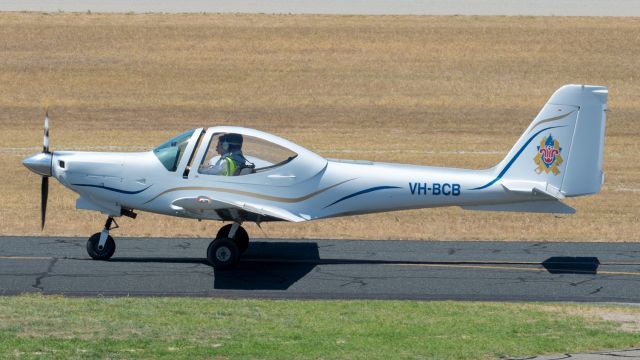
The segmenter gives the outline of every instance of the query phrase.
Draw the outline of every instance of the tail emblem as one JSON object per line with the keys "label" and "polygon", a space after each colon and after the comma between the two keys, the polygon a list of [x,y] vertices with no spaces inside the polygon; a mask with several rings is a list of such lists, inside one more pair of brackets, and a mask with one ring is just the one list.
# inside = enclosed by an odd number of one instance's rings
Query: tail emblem
{"label": "tail emblem", "polygon": [[537,148],[537,153],[533,160],[537,164],[536,173],[540,175],[543,171],[546,173],[553,172],[554,175],[558,175],[561,171],[557,168],[564,162],[560,153],[562,150],[558,140],[554,138],[549,133],[548,137],[542,139],[539,146]]}

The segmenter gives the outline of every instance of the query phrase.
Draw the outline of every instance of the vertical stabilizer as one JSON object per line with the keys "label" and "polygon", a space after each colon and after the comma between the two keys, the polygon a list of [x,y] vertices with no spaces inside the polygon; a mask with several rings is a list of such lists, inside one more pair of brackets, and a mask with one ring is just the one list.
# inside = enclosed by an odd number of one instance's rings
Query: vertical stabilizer
{"label": "vertical stabilizer", "polygon": [[478,188],[486,188],[496,183],[507,184],[521,183],[534,184],[539,188],[565,196],[576,196],[590,194],[599,192],[603,181],[603,151],[608,91],[606,87],[587,85],[565,85],[555,92],[505,158],[495,169],[497,174],[494,180]]}

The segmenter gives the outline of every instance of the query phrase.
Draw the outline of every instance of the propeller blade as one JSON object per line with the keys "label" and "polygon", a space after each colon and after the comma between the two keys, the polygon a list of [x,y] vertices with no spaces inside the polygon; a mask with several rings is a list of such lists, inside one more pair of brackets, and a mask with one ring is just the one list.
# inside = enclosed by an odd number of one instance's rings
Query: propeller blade
{"label": "propeller blade", "polygon": [[42,177],[41,190],[41,228],[44,229],[46,215],[46,211],[48,195],[48,180],[49,178],[45,176]]}
{"label": "propeller blade", "polygon": [[47,110],[45,115],[44,126],[44,130],[43,149],[43,153],[49,153],[49,127],[48,114],[48,110]]}

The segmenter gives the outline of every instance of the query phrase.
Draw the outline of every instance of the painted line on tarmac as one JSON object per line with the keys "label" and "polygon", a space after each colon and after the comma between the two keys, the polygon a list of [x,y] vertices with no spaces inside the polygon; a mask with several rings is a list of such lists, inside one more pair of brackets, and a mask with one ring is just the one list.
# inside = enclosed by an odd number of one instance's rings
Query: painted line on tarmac
{"label": "painted line on tarmac", "polygon": [[[387,264],[393,266],[401,266],[424,267],[439,267],[460,268],[479,269],[502,270],[530,271],[548,272],[548,269],[544,268],[526,268],[522,267],[502,266],[474,265],[445,264]],[[640,276],[640,273],[634,272],[601,271],[597,271],[592,275],[615,275],[636,276]],[[579,271],[571,271],[577,274],[582,273]],[[584,274],[593,274],[590,272],[584,272]],[[538,262],[537,265],[541,265]]]}
{"label": "painted line on tarmac", "polygon": [[623,272],[605,271],[597,271],[597,274],[610,275],[617,275],[636,276],[640,276],[640,273],[630,272]]}
{"label": "painted line on tarmac", "polygon": [[[540,266],[543,264],[539,261],[525,261],[493,260],[472,260],[450,261],[421,261],[399,260],[372,260],[360,259],[356,260],[352,259],[297,259],[275,258],[253,258],[242,258],[243,261],[264,262],[299,263],[314,263],[322,265],[339,264],[375,264],[398,265],[414,265],[418,266],[425,265],[445,265],[449,266],[464,265],[525,265]],[[616,261],[614,262],[600,261],[598,265],[605,266],[612,266],[621,265],[625,266],[634,265],[640,266],[640,261]]]}
{"label": "painted line on tarmac", "polygon": [[30,256],[0,256],[0,260],[51,260],[54,258],[52,257],[48,257]]}
{"label": "painted line on tarmac", "polygon": [[[388,264],[394,266],[400,266],[423,267],[436,267],[459,268],[479,269],[506,270],[531,271],[546,271],[546,269],[540,268],[526,268],[522,267],[500,266],[478,265],[468,265],[446,264]],[[539,263],[535,264],[539,266]]]}
{"label": "painted line on tarmac", "polygon": [[[550,271],[542,266],[541,262],[480,261],[468,261],[454,262],[432,263],[411,262],[380,260],[359,260],[337,259],[319,259],[315,260],[303,259],[298,260],[294,259],[243,259],[243,261],[256,262],[305,263],[309,263],[319,265],[347,265],[370,264],[377,264],[391,266],[423,267],[458,268],[494,270],[507,270],[524,271],[547,272]],[[640,272],[602,271],[596,271],[594,275],[612,275],[635,276],[640,276]],[[638,263],[626,263],[617,262],[613,263],[600,263],[600,265],[633,265]],[[539,267],[516,267],[507,265],[530,265]],[[571,271],[579,275],[580,271]],[[584,274],[593,274],[585,271]],[[491,265],[493,264],[501,264],[499,265]]]}
{"label": "painted line on tarmac", "polygon": [[[302,263],[308,263],[320,265],[341,265],[378,264],[390,266],[424,267],[435,268],[453,268],[474,269],[497,270],[531,271],[538,272],[548,272],[548,269],[537,267],[522,267],[489,265],[492,264],[541,266],[540,262],[525,262],[493,261],[489,262],[485,261],[468,261],[437,264],[431,263],[416,263],[396,261],[374,260],[357,260],[335,259],[322,259],[314,260],[302,259],[298,260],[294,259],[263,259],[249,258],[242,261],[255,262]],[[0,260],[51,260],[55,257],[47,256],[0,256]],[[640,272],[606,271],[596,271],[595,275],[611,275],[640,276]],[[617,263],[601,263],[601,265],[627,265],[636,263]],[[579,271],[574,272],[579,274]]]}

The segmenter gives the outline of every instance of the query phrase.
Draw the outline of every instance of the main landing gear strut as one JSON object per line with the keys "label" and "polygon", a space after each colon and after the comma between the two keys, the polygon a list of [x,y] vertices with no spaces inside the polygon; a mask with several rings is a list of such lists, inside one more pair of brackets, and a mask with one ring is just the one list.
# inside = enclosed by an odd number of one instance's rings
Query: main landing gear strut
{"label": "main landing gear strut", "polygon": [[241,255],[248,249],[249,241],[249,237],[246,231],[238,221],[232,224],[228,224],[222,227],[218,232],[215,239],[209,244],[207,251],[207,258],[211,265],[216,269],[224,270],[234,268],[238,263]]}

